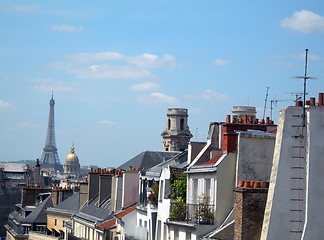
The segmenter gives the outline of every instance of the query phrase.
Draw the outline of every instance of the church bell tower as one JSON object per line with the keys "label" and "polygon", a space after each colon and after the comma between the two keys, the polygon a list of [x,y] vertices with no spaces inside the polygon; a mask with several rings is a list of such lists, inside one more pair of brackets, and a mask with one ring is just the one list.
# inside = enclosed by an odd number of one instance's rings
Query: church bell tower
{"label": "church bell tower", "polygon": [[163,138],[163,151],[183,151],[187,149],[189,143],[191,137],[192,139],[192,135],[190,132],[188,125],[188,109],[180,108],[169,108],[167,114],[167,126],[161,135]]}

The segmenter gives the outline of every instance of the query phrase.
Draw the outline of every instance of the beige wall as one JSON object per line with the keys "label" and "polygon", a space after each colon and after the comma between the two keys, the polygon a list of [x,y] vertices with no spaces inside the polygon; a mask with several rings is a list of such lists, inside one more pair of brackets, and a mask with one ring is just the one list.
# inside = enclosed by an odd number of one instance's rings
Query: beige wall
{"label": "beige wall", "polygon": [[47,229],[52,230],[50,229],[55,229],[58,233],[61,229],[61,231],[65,232],[64,223],[64,222],[69,220],[69,218],[61,216],[57,216],[48,214],[47,217]]}

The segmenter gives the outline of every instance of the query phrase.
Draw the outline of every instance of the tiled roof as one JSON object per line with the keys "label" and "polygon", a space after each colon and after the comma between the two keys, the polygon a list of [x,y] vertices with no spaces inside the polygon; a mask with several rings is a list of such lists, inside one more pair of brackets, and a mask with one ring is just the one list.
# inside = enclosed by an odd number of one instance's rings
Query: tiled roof
{"label": "tiled roof", "polygon": [[276,129],[272,131],[269,132],[272,134],[277,134],[277,129]]}
{"label": "tiled roof", "polygon": [[136,209],[136,205],[132,205],[134,206],[129,207],[122,211],[114,215],[119,219],[121,219],[125,216],[132,212]]}
{"label": "tiled roof", "polygon": [[103,230],[106,229],[110,229],[116,226],[116,221],[117,219],[115,218],[110,220],[109,220],[98,225],[97,227]]}
{"label": "tiled roof", "polygon": [[219,156],[214,158],[200,165],[212,165],[216,163],[222,156],[222,155]]}

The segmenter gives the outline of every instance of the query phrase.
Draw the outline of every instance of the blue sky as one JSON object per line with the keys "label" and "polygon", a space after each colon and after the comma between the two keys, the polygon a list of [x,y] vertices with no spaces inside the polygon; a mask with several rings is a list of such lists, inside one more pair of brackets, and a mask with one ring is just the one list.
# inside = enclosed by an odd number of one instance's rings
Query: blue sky
{"label": "blue sky", "polygon": [[[323,78],[324,72],[324,2],[317,0],[302,1],[296,0],[250,1],[97,1],[11,1],[1,0],[0,5],[0,127],[0,161],[10,161],[40,158],[45,142],[50,101],[52,90],[56,101],[55,112],[56,142],[61,163],[64,163],[72,143],[82,165],[97,165],[103,167],[118,166],[144,150],[162,150],[161,134],[165,128],[167,107],[184,107],[189,109],[189,128],[194,136],[192,140],[206,141],[209,122],[224,121],[234,106],[245,105],[257,107],[259,119],[263,114],[266,87],[270,87],[268,108],[272,99],[284,100],[295,99],[289,92],[303,92],[303,82],[292,77],[304,74],[304,62],[305,48],[309,49],[309,76],[319,77],[308,82],[308,95],[314,97],[324,90]],[[273,118],[277,123],[279,109],[294,103],[280,101],[274,109]]]}

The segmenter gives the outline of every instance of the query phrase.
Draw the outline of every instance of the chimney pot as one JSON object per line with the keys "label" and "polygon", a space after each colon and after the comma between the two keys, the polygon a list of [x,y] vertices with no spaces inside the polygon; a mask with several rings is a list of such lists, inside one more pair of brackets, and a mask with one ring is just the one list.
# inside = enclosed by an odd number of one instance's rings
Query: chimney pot
{"label": "chimney pot", "polygon": [[302,107],[303,105],[303,101],[296,101],[296,106]]}
{"label": "chimney pot", "polygon": [[237,122],[237,119],[233,117],[233,118],[232,122],[235,123]]}
{"label": "chimney pot", "polygon": [[245,183],[245,181],[241,180],[240,179],[238,186],[239,187],[243,187]]}
{"label": "chimney pot", "polygon": [[310,100],[307,100],[306,103],[306,105],[310,105]]}
{"label": "chimney pot", "polygon": [[249,116],[249,123],[252,124],[253,124],[253,116]]}
{"label": "chimney pot", "polygon": [[247,123],[247,115],[244,115],[244,123]]}
{"label": "chimney pot", "polygon": [[239,118],[239,123],[243,123],[243,119],[241,118]]}
{"label": "chimney pot", "polygon": [[252,182],[249,181],[244,181],[244,186],[242,187],[247,188],[251,187],[250,186],[250,183]]}
{"label": "chimney pot", "polygon": [[311,106],[315,106],[315,98],[310,98],[310,104]]}
{"label": "chimney pot", "polygon": [[268,116],[266,119],[266,124],[269,125],[270,124],[270,120]]}
{"label": "chimney pot", "polygon": [[323,106],[323,93],[319,93],[319,99],[318,106]]}
{"label": "chimney pot", "polygon": [[264,124],[264,119],[261,119],[260,124]]}
{"label": "chimney pot", "polygon": [[226,123],[231,123],[231,116],[229,115],[227,115],[226,119]]}

